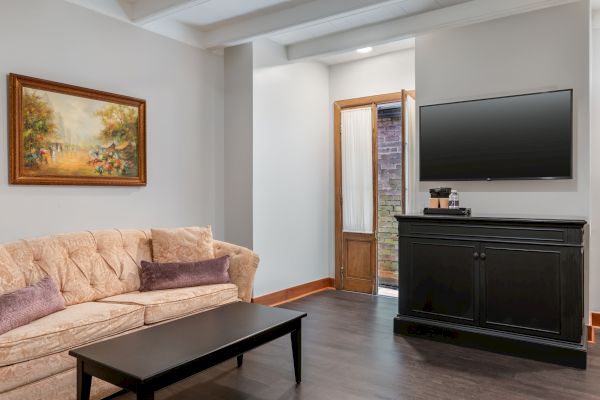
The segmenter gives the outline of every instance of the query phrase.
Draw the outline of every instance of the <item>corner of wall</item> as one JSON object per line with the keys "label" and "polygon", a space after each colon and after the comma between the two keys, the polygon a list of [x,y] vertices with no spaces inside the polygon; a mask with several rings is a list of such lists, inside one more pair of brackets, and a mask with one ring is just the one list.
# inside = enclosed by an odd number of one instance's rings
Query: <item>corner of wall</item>
{"label": "corner of wall", "polygon": [[224,171],[223,175],[224,199],[224,229],[226,241],[253,249],[253,150],[253,48],[252,43],[240,45],[226,48],[224,54],[225,85],[224,108]]}

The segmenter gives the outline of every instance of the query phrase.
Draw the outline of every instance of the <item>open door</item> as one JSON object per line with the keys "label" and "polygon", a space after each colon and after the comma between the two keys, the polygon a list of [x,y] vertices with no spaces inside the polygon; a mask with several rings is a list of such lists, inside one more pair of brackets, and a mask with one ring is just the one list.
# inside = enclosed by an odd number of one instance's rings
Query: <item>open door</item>
{"label": "open door", "polygon": [[347,290],[366,293],[374,293],[375,287],[374,278],[377,266],[377,251],[376,232],[377,220],[375,210],[377,202],[376,177],[377,169],[376,104],[341,110],[341,164],[342,222],[342,261],[340,274],[343,288]]}
{"label": "open door", "polygon": [[403,92],[391,94],[339,101],[334,104],[335,185],[335,209],[336,285],[337,289],[373,294],[377,294],[377,230],[378,186],[377,104],[402,101]]}
{"label": "open door", "polygon": [[397,230],[393,214],[404,212],[413,199],[409,177],[414,170],[413,159],[405,154],[414,154],[414,130],[415,91],[404,90],[394,93],[334,102],[335,197],[335,285],[337,289],[373,294],[378,294],[380,289],[388,295],[397,290]]}

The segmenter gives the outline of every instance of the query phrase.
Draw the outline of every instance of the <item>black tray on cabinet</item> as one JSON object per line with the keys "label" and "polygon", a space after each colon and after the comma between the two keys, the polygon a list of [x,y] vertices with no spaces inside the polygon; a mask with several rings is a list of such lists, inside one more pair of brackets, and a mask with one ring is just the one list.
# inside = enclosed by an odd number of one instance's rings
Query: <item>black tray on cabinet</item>
{"label": "black tray on cabinet", "polygon": [[471,214],[471,209],[469,208],[460,208],[456,209],[444,208],[426,208],[428,207],[424,208],[424,214],[429,215],[457,215],[470,216]]}

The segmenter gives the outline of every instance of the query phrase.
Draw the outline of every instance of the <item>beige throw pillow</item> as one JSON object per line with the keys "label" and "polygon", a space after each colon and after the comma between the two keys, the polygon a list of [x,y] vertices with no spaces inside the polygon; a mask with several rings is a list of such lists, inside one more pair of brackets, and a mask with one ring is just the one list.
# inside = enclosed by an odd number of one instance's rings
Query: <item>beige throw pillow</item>
{"label": "beige throw pillow", "polygon": [[195,227],[168,229],[151,229],[152,239],[153,261],[161,263],[184,262],[195,262],[215,258],[213,246],[213,239],[210,225],[203,228]]}

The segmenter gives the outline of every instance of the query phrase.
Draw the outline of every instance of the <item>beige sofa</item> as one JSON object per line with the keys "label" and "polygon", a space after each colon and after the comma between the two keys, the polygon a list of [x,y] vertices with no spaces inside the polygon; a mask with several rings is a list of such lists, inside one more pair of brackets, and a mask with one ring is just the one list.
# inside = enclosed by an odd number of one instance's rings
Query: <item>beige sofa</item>
{"label": "beige sofa", "polygon": [[[139,269],[141,260],[152,260],[150,231],[134,230],[107,230],[68,234],[21,241],[0,245],[0,294],[11,292],[36,282],[46,275],[50,275],[59,287],[67,305],[66,309],[0,335],[0,400],[76,399],[75,359],[67,354],[69,349],[187,315],[197,313],[236,301],[250,301],[258,257],[250,250],[227,243],[214,241],[215,256],[231,255],[230,272],[231,283],[139,293]],[[92,400],[110,395],[120,389],[94,378],[92,385]]]}

